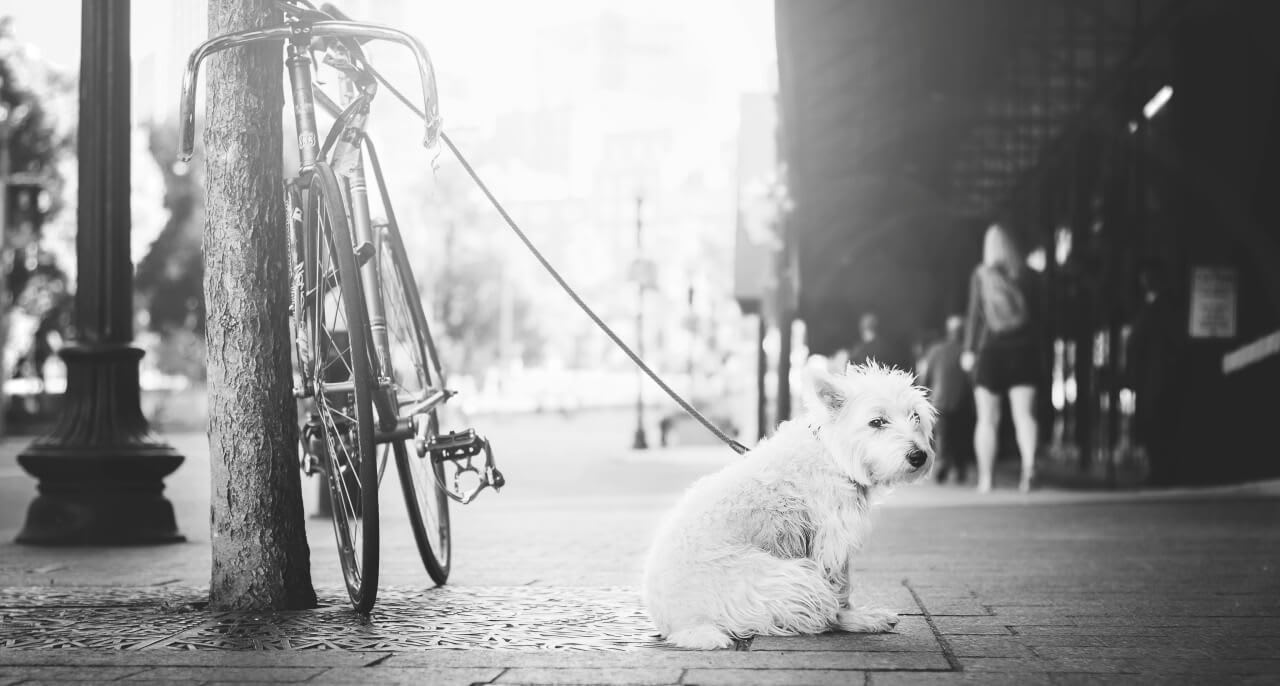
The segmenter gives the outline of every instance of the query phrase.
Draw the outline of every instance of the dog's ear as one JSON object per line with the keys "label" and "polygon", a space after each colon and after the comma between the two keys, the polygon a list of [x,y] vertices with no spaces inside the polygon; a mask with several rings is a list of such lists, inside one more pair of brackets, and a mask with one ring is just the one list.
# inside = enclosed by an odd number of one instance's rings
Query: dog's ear
{"label": "dog's ear", "polygon": [[811,369],[810,374],[810,383],[813,395],[823,408],[828,412],[833,414],[843,408],[846,401],[846,395],[836,379],[826,370],[818,369]]}

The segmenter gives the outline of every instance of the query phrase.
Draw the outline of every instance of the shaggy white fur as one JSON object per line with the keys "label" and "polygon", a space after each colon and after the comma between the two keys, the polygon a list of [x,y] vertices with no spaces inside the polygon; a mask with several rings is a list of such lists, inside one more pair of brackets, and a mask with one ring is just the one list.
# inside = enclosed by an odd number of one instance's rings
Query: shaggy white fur
{"label": "shaggy white fur", "polygon": [[805,417],[781,424],[775,434],[731,465],[694,483],[659,529],[647,559],[643,593],[650,617],[669,643],[685,648],[708,649],[732,647],[735,638],[822,632],[832,629],[860,632],[889,631],[899,620],[892,611],[854,606],[849,596],[851,559],[868,536],[872,503],[895,484],[914,481],[927,474],[934,461],[930,438],[935,411],[909,373],[872,364],[849,368],[844,375],[811,369]]}

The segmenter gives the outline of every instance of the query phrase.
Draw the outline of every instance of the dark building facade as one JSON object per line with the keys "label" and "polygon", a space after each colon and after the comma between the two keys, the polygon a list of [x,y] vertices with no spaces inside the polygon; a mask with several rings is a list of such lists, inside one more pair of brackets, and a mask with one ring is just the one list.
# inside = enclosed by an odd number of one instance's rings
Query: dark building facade
{"label": "dark building facade", "polygon": [[1280,2],[1198,0],[858,0],[777,3],[782,153],[794,209],[785,220],[786,249],[798,267],[800,290],[793,315],[805,320],[810,350],[825,354],[853,342],[860,313],[875,310],[884,324],[904,338],[919,337],[964,307],[970,273],[980,258],[983,229],[995,220],[1009,225],[1044,282],[1043,437],[1051,450],[1076,456],[1082,466],[1113,465],[1142,445],[1149,458],[1151,483],[1212,483],[1280,475],[1267,421],[1279,403],[1271,394],[1280,384],[1280,103],[1280,44],[1270,34],[1280,19]]}

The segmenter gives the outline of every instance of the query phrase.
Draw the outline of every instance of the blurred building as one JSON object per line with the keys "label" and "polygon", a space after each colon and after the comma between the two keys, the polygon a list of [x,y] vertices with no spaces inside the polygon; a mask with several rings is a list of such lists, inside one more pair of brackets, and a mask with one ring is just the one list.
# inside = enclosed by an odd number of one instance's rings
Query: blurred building
{"label": "blurred building", "polygon": [[[699,53],[706,42],[676,19],[627,15],[602,5],[539,29],[527,58],[540,78],[524,93],[514,93],[503,111],[466,117],[475,110],[466,102],[475,84],[455,90],[454,118],[473,141],[472,156],[511,212],[549,258],[613,327],[631,340],[635,307],[634,285],[625,282],[626,267],[637,257],[637,220],[643,254],[657,263],[657,286],[646,295],[647,334],[652,362],[670,371],[687,371],[691,354],[705,367],[704,351],[690,350],[709,338],[690,329],[689,317],[732,317],[730,282],[738,94],[733,85],[719,86]],[[546,351],[565,366],[630,365],[585,318],[502,227],[490,239],[507,246],[508,272],[523,288],[538,295],[540,311],[548,324]],[[492,212],[478,212],[480,222],[496,226]]]}
{"label": "blurred building", "polygon": [[979,258],[982,230],[997,218],[1009,221],[1047,284],[1043,424],[1053,454],[1075,455],[1082,467],[1115,470],[1141,443],[1157,483],[1207,483],[1280,474],[1266,427],[1280,375],[1280,205],[1275,202],[1279,64],[1271,34],[1280,13],[1277,3],[1192,0],[977,0],[944,4],[924,0],[776,3],[784,136],[783,153],[795,207],[785,225],[798,257],[801,277],[797,313],[808,325],[810,344],[823,353],[853,338],[857,313],[872,308],[906,334],[938,326],[946,313],[963,309],[969,274]]}
{"label": "blurred building", "polygon": [[[674,1],[646,5],[569,1],[538,6],[512,2],[489,5],[403,0],[347,0],[337,3],[350,17],[396,26],[422,38],[435,62],[446,128],[528,234],[606,320],[630,340],[636,309],[635,284],[627,280],[628,267],[640,254],[656,263],[656,280],[645,296],[645,338],[651,363],[697,391],[726,394],[726,358],[737,351],[738,312],[732,297],[732,254],[736,221],[739,100],[742,93],[773,87],[771,12],[764,2],[711,1],[687,7]],[[630,371],[630,364],[539,268],[444,149],[425,151],[416,144],[420,124],[384,90],[371,118],[408,246],[427,291],[438,292],[433,277],[447,275],[452,247],[464,246],[485,259],[466,267],[488,281],[483,298],[498,305],[498,353],[503,363]],[[133,0],[131,14],[132,118],[146,129],[172,127],[186,55],[209,35],[205,0]],[[77,63],[79,2],[51,0],[46,8],[22,5],[20,14],[34,25],[38,42],[71,68]],[[135,181],[135,261],[150,247],[166,218],[154,178]],[[375,43],[366,47],[378,69],[411,96],[416,89],[417,71],[399,46]],[[146,159],[146,140],[138,135],[133,159]],[[156,177],[156,169],[134,162],[134,173]],[[537,333],[521,323],[526,304]],[[319,81],[332,85],[335,75],[321,71]],[[284,111],[286,141],[293,119]],[[478,378],[497,371],[475,369]]]}

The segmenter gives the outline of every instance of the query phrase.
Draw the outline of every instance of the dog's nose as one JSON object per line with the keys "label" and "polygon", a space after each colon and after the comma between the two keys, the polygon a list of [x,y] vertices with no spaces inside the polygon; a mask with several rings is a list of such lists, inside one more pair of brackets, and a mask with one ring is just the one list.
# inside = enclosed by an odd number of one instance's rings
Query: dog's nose
{"label": "dog's nose", "polygon": [[912,468],[919,468],[927,461],[927,457],[926,453],[918,449],[914,449],[908,454],[906,459]]}

